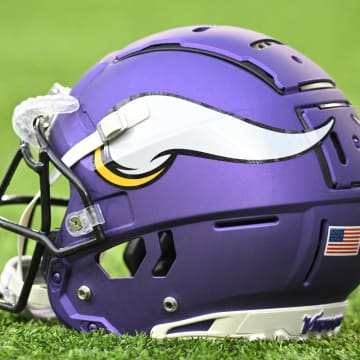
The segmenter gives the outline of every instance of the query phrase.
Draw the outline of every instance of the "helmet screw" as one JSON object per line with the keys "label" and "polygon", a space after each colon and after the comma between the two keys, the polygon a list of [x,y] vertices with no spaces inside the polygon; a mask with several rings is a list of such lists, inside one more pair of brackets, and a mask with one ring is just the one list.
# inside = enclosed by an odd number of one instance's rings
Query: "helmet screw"
{"label": "helmet screw", "polygon": [[354,134],[352,138],[355,146],[358,150],[360,147],[360,142],[359,138],[355,135]]}
{"label": "helmet screw", "polygon": [[83,301],[87,301],[90,300],[91,296],[91,290],[88,286],[84,285],[81,285],[77,291],[77,295],[79,299]]}
{"label": "helmet screw", "polygon": [[72,231],[76,232],[80,231],[83,227],[82,221],[81,221],[80,217],[76,216],[72,216],[69,220],[69,225],[72,230]]}
{"label": "helmet screw", "polygon": [[177,311],[178,307],[178,303],[176,299],[172,297],[167,297],[163,299],[163,306],[165,310],[165,311],[169,312],[173,312]]}
{"label": "helmet screw", "polygon": [[52,274],[52,281],[57,284],[59,284],[61,282],[62,278],[61,274],[58,272],[56,272]]}
{"label": "helmet screw", "polygon": [[89,323],[88,328],[89,331],[98,330],[99,328],[97,324],[93,323]]}

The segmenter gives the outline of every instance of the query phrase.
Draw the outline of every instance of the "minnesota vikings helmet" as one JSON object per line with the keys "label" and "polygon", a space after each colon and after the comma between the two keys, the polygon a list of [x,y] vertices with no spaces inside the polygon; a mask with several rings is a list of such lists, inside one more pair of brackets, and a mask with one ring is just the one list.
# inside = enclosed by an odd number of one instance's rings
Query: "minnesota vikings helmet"
{"label": "minnesota vikings helmet", "polygon": [[[57,317],[70,327],[84,331],[103,329],[117,334],[145,332],[155,337],[188,337],[303,338],[335,333],[339,330],[349,293],[360,284],[360,120],[353,107],[328,74],[303,55],[285,44],[253,31],[228,26],[202,26],[174,29],[150,36],[103,58],[71,89],[56,85],[48,95],[29,99],[16,107],[13,118],[14,129],[21,139],[21,144],[0,187],[1,205],[28,202],[19,223],[0,218],[0,226],[19,235],[19,255],[8,262],[1,276],[2,308],[14,312],[26,311],[43,318]],[[7,195],[7,187],[18,165],[22,160],[39,175],[40,191],[31,198]],[[53,184],[59,176],[67,179],[70,187],[69,199],[50,196]],[[50,215],[52,207],[60,205],[66,208],[60,227],[53,226]],[[36,206],[40,208],[41,224],[37,230],[31,223]],[[31,257],[24,252],[29,238],[37,243]],[[112,254],[110,265],[105,265],[108,254]]]}

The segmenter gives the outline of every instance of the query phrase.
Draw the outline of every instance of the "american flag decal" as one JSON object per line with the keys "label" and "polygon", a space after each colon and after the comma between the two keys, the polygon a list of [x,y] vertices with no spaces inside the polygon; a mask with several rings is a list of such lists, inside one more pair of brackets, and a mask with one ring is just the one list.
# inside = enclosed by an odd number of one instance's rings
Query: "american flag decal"
{"label": "american flag decal", "polygon": [[344,227],[336,226],[329,226],[328,234],[327,239],[326,246],[324,254],[326,256],[354,256],[358,255],[359,251],[360,239],[360,226],[342,226]]}

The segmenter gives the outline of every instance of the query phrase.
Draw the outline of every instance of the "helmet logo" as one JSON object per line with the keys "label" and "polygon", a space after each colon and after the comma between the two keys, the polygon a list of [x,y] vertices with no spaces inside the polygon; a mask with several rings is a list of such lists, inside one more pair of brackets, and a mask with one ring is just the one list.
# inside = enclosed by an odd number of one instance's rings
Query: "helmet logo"
{"label": "helmet logo", "polygon": [[95,152],[94,159],[96,171],[105,179],[111,183],[120,186],[128,188],[133,188],[141,186],[151,182],[161,176],[166,169],[165,165],[161,168],[151,174],[137,177],[129,177],[125,174],[118,170],[116,166],[114,167],[112,162],[107,162],[103,160],[103,154],[107,152],[98,148]]}
{"label": "helmet logo", "polygon": [[343,316],[341,315],[336,316],[332,317],[323,317],[324,313],[322,310],[321,312],[312,316],[305,315],[303,319],[304,322],[302,330],[302,334],[306,334],[309,332],[314,332],[329,331],[334,330],[339,327],[343,319]]}
{"label": "helmet logo", "polygon": [[133,188],[146,185],[162,176],[171,166],[177,155],[181,154],[232,162],[239,162],[258,163],[279,161],[299,156],[317,145],[328,135],[335,123],[335,119],[331,118],[319,127],[304,131],[290,131],[286,129],[273,128],[259,123],[178,97],[167,95],[147,95],[130,100],[136,105],[142,106],[146,105],[150,110],[150,116],[144,121],[126,131],[109,143],[95,151],[94,158],[95,168],[99,175],[111,183],[122,187]]}

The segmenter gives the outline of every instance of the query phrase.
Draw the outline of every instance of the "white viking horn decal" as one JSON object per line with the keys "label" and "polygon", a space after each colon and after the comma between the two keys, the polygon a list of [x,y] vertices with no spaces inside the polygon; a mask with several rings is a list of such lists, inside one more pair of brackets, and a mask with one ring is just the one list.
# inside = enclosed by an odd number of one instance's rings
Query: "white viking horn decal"
{"label": "white viking horn decal", "polygon": [[106,163],[112,162],[112,169],[117,170],[126,176],[139,176],[163,169],[165,163],[173,156],[180,153],[193,154],[199,156],[221,159],[231,161],[254,162],[265,162],[281,160],[297,156],[309,150],[327,136],[335,123],[335,119],[331,118],[320,127],[309,131],[293,132],[265,127],[248,120],[233,116],[178,97],[163,95],[148,95],[134,99],[131,103],[139,102],[145,102],[150,110],[150,116],[147,120],[128,130],[109,144],[103,153],[106,158]]}

